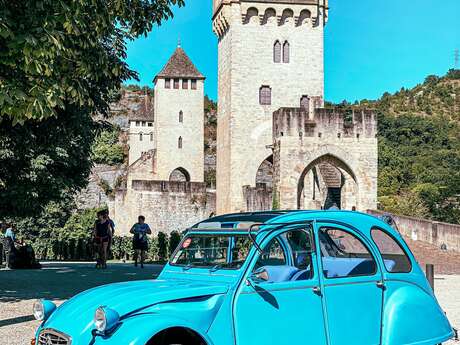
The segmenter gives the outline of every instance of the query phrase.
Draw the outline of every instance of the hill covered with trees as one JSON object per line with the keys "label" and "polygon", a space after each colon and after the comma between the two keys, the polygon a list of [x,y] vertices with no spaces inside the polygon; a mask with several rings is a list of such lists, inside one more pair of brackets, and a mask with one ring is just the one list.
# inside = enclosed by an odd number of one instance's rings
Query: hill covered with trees
{"label": "hill covered with trees", "polygon": [[380,209],[406,215],[423,217],[445,222],[460,223],[460,70],[450,70],[444,77],[428,76],[423,83],[411,89],[402,89],[394,94],[385,93],[378,101],[361,101],[358,106],[375,108],[379,117],[379,195]]}

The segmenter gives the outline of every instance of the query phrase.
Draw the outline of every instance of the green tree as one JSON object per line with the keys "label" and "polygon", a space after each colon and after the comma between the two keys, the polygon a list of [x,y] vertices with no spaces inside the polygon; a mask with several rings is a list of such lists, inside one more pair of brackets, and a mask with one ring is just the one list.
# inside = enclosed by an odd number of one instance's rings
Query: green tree
{"label": "green tree", "polygon": [[37,215],[50,201],[57,201],[85,186],[91,166],[91,146],[96,133],[91,116],[96,113],[106,114],[111,100],[119,96],[119,90],[124,80],[138,77],[125,63],[127,42],[148,33],[153,26],[172,16],[171,6],[184,4],[184,0],[110,0],[106,1],[34,0],[12,1],[0,0],[0,214],[4,217]]}
{"label": "green tree", "polygon": [[110,0],[106,1],[32,0],[14,1],[0,0],[0,116],[12,119],[14,123],[22,123],[30,119],[43,119],[59,115],[59,111],[67,111],[67,106],[71,105],[91,111],[106,112],[113,92],[117,92],[124,80],[137,77],[136,73],[130,69],[124,60],[126,56],[126,42],[148,33],[153,26],[172,16],[171,5],[183,5],[184,0]]}

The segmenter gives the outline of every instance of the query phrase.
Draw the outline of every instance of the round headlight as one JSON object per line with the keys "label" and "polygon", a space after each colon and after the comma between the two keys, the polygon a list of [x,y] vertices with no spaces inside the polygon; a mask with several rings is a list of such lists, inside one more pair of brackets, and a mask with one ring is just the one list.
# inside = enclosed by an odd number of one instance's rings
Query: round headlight
{"label": "round headlight", "polygon": [[39,300],[34,303],[33,308],[33,314],[36,320],[43,321],[47,319],[54,311],[56,309],[56,305],[52,302],[47,300]]}
{"label": "round headlight", "polygon": [[99,332],[103,332],[106,330],[107,322],[105,313],[103,308],[101,307],[99,307],[96,311],[94,319],[95,327]]}
{"label": "round headlight", "polygon": [[119,319],[119,314],[114,310],[107,307],[102,306],[97,309],[95,313],[94,321],[95,327],[98,332],[102,333],[110,331],[118,325]]}

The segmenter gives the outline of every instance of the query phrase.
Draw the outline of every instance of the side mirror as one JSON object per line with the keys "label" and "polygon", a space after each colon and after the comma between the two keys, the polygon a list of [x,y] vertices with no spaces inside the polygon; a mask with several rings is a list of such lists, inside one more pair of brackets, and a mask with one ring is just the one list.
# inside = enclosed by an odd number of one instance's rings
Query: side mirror
{"label": "side mirror", "polygon": [[257,284],[269,281],[269,276],[268,272],[265,268],[261,267],[255,271],[250,275],[248,284],[246,285],[251,285],[250,282],[252,282],[255,284]]}

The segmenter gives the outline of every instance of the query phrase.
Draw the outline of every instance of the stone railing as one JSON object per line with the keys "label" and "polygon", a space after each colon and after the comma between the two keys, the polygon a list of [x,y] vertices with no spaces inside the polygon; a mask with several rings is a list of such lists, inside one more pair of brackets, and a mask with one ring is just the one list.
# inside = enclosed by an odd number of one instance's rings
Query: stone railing
{"label": "stone railing", "polygon": [[[402,235],[409,237],[413,240],[429,243],[435,245],[439,248],[460,252],[460,225],[439,222],[407,216],[392,215]],[[380,216],[389,213],[373,210],[368,210],[367,212],[375,216]]]}

